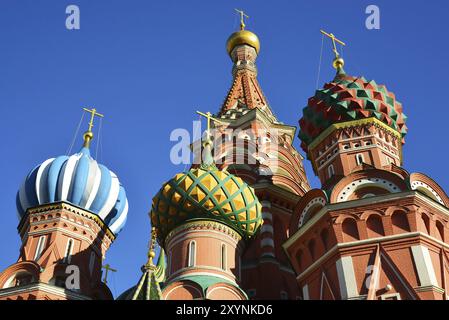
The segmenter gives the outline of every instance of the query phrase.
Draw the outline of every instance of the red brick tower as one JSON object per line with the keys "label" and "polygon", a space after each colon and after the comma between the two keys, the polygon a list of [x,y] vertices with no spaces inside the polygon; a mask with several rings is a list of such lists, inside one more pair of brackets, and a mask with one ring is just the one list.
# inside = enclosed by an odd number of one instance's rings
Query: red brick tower
{"label": "red brick tower", "polygon": [[46,160],[28,174],[17,195],[17,207],[20,220],[18,229],[22,242],[18,261],[0,273],[0,300],[32,300],[37,299],[64,300],[113,299],[112,295],[106,284],[102,282],[102,265],[106,252],[125,224],[128,210],[126,194],[116,175],[91,157],[89,148],[93,135],[92,131],[94,116],[103,116],[94,110],[84,109],[91,113],[89,128],[84,135],[84,145],[80,151],[70,156],[61,156]]}
{"label": "red brick tower", "polygon": [[335,46],[335,37],[330,34],[334,44],[336,75],[335,79],[316,92],[315,96],[310,98],[300,121],[302,146],[322,183],[322,188],[309,191],[297,204],[290,226],[291,234],[284,247],[296,272],[303,299],[446,299],[449,273],[448,264],[449,199],[442,189],[430,177],[416,173],[409,174],[402,166],[402,147],[407,129],[401,105],[386,87],[360,77],[348,76],[343,69],[344,61],[339,56]]}
{"label": "red brick tower", "polygon": [[[221,122],[215,126],[215,137],[216,147],[215,158],[217,165],[240,177],[255,189],[257,196],[261,202],[264,224],[259,235],[250,245],[245,252],[242,259],[242,286],[251,299],[296,299],[299,295],[299,289],[294,280],[294,273],[286,256],[282,249],[282,245],[289,235],[289,226],[294,207],[300,198],[310,189],[305,173],[301,156],[292,145],[295,135],[296,128],[282,123],[274,115],[257,79],[256,61],[260,48],[259,39],[255,34],[245,29],[242,21],[240,31],[233,33],[227,41],[227,50],[234,65],[232,71],[233,78],[232,85],[220,110],[216,116]],[[266,281],[268,276],[271,281]]]}

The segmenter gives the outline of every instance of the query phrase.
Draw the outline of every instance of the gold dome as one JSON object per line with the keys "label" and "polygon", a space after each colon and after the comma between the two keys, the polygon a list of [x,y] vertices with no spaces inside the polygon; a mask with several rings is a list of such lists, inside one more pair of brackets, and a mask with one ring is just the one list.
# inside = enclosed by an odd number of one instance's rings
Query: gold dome
{"label": "gold dome", "polygon": [[258,38],[257,35],[247,30],[242,30],[232,33],[227,41],[227,51],[229,55],[230,55],[232,51],[236,46],[245,44],[255,48],[257,54],[259,54],[260,47],[260,43]]}

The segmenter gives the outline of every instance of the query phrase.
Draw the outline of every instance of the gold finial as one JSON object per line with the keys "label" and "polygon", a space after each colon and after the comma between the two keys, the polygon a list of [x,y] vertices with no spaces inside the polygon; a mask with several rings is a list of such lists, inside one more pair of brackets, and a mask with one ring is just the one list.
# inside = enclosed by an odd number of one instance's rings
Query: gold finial
{"label": "gold finial", "polygon": [[146,265],[150,267],[154,267],[153,259],[154,259],[156,255],[155,250],[157,236],[157,232],[155,227],[152,227],[151,235],[151,239],[149,244],[148,259],[148,260]]}
{"label": "gold finial", "polygon": [[103,281],[106,285],[107,284],[107,280],[108,274],[109,271],[113,272],[117,272],[117,270],[112,268],[111,268],[109,264],[105,264],[107,265],[103,265],[102,268],[106,270],[105,275]]}
{"label": "gold finial", "polygon": [[226,123],[214,118],[210,112],[205,113],[198,111],[197,110],[197,114],[206,118],[207,120],[207,129],[206,134],[207,132],[207,138],[205,142],[206,143],[210,143],[210,139],[209,141],[210,135],[211,124],[212,120],[213,122],[221,124],[226,125]]}
{"label": "gold finial", "polygon": [[235,9],[235,10],[240,16],[240,29],[243,30],[244,30],[246,25],[245,26],[244,19],[245,18],[249,18],[249,16],[245,14],[243,10]]}
{"label": "gold finial", "polygon": [[338,70],[342,69],[344,65],[344,61],[340,56],[339,52],[337,50],[336,43],[338,43],[343,46],[347,45],[345,43],[338,39],[337,39],[333,33],[328,33],[322,30],[320,30],[322,34],[328,37],[332,40],[333,47],[333,51],[335,55],[335,60],[334,58],[333,64],[334,68]]}
{"label": "gold finial", "polygon": [[97,116],[103,118],[104,116],[103,114],[99,114],[95,108],[90,109],[84,108],[83,109],[84,111],[89,113],[91,114],[91,118],[90,118],[88,130],[84,133],[83,137],[84,139],[84,147],[89,148],[91,140],[93,139],[93,134],[92,129],[94,126],[94,120],[95,116]]}

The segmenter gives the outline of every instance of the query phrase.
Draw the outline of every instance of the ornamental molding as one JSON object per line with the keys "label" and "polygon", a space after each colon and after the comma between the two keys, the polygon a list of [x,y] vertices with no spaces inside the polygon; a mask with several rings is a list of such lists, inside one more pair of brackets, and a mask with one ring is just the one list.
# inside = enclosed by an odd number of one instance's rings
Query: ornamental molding
{"label": "ornamental molding", "polygon": [[391,193],[396,193],[401,192],[401,189],[395,184],[389,180],[377,177],[371,177],[369,178],[364,178],[352,181],[346,185],[342,188],[337,197],[337,203],[347,201],[350,196],[357,190],[366,187],[374,187],[381,188],[390,192]]}
{"label": "ornamental molding", "polygon": [[426,183],[422,181],[418,180],[416,180],[411,183],[411,189],[419,191],[419,188],[423,188],[430,192],[436,199],[440,204],[445,205],[444,202],[438,193],[430,186]]}
{"label": "ornamental molding", "polygon": [[[49,204],[46,204],[27,209],[27,211],[20,223],[18,228],[21,232],[26,223],[27,219],[45,214],[51,213],[57,211],[63,210],[69,213],[72,213],[80,216],[85,217],[95,222],[108,237],[111,241],[115,241],[115,236],[109,228],[99,216],[86,210],[71,204],[62,201]],[[63,218],[62,216],[59,218]]]}
{"label": "ornamental molding", "polygon": [[[368,124],[372,124],[376,127],[387,131],[394,136],[400,140],[402,139],[401,134],[384,123],[376,118],[372,117],[368,118],[358,120],[348,121],[333,124],[316,137],[308,146],[309,153],[310,155],[312,150],[320,143],[330,134],[335,131],[339,129],[343,129],[360,126]],[[402,155],[401,158],[402,160]]]}
{"label": "ornamental molding", "polygon": [[182,225],[177,227],[168,233],[165,239],[165,243],[169,243],[174,236],[182,232],[197,231],[205,231],[209,230],[218,231],[229,236],[235,240],[239,241],[243,238],[239,233],[230,227],[222,223],[210,220],[201,220],[199,221],[194,221],[188,222]]}

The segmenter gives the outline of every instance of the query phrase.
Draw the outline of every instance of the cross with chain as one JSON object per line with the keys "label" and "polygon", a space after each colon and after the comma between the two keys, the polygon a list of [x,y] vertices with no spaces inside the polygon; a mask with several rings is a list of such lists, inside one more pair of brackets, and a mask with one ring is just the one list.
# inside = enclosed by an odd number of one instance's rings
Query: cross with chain
{"label": "cross with chain", "polygon": [[113,272],[117,272],[117,270],[112,268],[111,268],[109,264],[106,264],[101,267],[106,270],[105,275],[103,281],[106,285],[107,284],[107,280],[108,274],[109,271]]}
{"label": "cross with chain", "polygon": [[328,37],[332,40],[333,47],[333,51],[335,55],[336,58],[339,58],[339,54],[336,47],[336,42],[342,45],[343,46],[347,45],[346,44],[340,40],[336,38],[334,34],[332,33],[328,33],[322,30],[320,30],[322,34]]}

